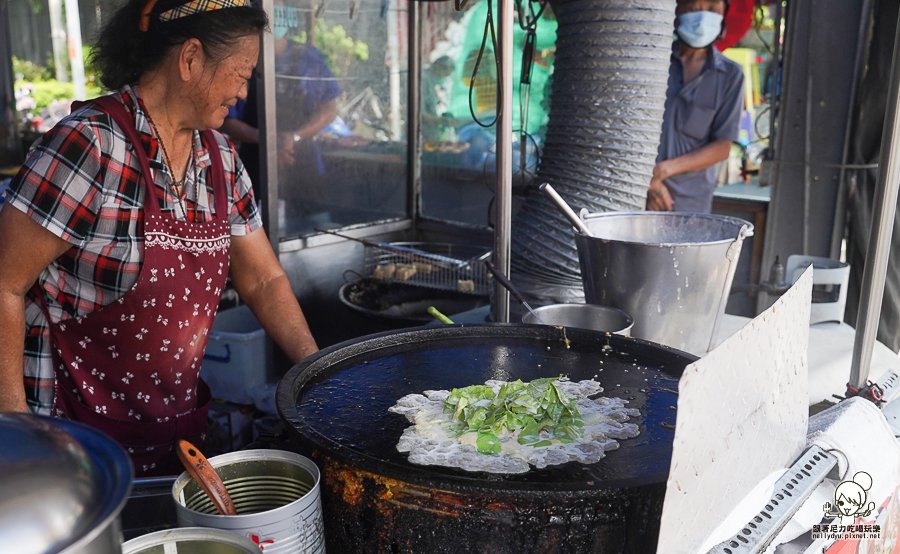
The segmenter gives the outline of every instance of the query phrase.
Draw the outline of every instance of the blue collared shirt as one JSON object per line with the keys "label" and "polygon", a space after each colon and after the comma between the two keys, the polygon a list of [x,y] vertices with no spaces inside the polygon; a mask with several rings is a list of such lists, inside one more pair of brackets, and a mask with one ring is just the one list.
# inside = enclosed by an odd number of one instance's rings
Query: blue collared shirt
{"label": "blue collared shirt", "polygon": [[[741,66],[730,60],[713,47],[700,74],[685,84],[682,63],[677,54],[677,41],[673,44],[662,133],[657,162],[678,157],[698,149],[712,142],[722,139],[737,141],[739,137],[741,112],[744,102],[743,72]],[[717,184],[714,165],[705,169],[674,175],[664,181],[675,203],[674,211],[708,213],[712,207],[713,194]]]}

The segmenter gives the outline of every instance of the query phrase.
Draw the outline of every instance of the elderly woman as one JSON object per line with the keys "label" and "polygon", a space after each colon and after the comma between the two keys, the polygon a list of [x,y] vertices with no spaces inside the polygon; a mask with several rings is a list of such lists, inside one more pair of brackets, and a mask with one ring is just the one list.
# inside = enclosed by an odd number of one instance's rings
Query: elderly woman
{"label": "elderly woman", "polygon": [[246,96],[246,85],[258,58],[258,33],[268,25],[264,11],[249,7],[249,0],[129,0],[105,27],[98,44],[104,84],[116,93],[84,104],[42,138],[11,185],[6,207],[0,214],[0,410],[45,412],[86,423],[110,434],[130,451],[138,475],[167,474],[178,468],[173,446],[178,440],[201,441],[206,428],[210,394],[198,373],[226,277],[278,345],[296,362],[317,350],[299,305],[263,231],[249,181],[231,143],[213,130],[221,126],[230,106]]}

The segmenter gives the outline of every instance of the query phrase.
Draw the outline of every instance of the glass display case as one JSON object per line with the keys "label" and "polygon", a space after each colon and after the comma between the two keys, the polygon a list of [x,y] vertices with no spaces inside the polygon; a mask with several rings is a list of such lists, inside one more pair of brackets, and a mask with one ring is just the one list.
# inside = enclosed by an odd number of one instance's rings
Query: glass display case
{"label": "glass display case", "polygon": [[[406,0],[357,0],[325,3],[302,0],[280,0],[274,4],[271,23],[274,46],[274,106],[270,111],[274,121],[276,142],[269,149],[275,152],[278,233],[282,239],[315,233],[317,229],[335,229],[360,224],[407,217],[406,118],[407,75],[404,48]],[[250,82],[248,98],[232,111],[233,118],[256,129],[258,122],[257,82]],[[259,145],[250,140],[242,144],[240,153],[258,190],[262,180]],[[241,132],[235,132],[233,138],[240,140]]]}

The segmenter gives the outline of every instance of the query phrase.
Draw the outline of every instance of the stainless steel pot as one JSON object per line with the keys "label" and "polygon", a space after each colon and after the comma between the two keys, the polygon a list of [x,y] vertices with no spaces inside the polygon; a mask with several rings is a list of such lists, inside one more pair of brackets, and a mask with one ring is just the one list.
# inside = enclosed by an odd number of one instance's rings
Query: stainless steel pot
{"label": "stainless steel pot", "polygon": [[[628,336],[634,324],[634,319],[624,311],[611,307],[592,304],[553,304],[537,308],[533,311],[539,316],[544,324],[553,325],[558,325],[618,334]],[[532,313],[525,313],[522,318],[522,323],[533,324],[541,324]]]}
{"label": "stainless steel pot", "polygon": [[126,452],[110,438],[96,430],[76,422],[29,414],[0,413],[0,508],[0,549],[19,554],[108,554],[121,552],[122,537],[119,514],[128,498],[133,478],[132,463]]}
{"label": "stainless steel pot", "polygon": [[163,530],[138,537],[127,542],[123,546],[123,554],[259,554],[260,550],[258,545],[246,538],[231,532],[221,530],[198,527]]}
{"label": "stainless steel pot", "polygon": [[753,224],[740,219],[718,215],[664,212],[615,212],[586,214],[582,211],[582,217],[593,236],[575,233],[580,263],[586,303],[618,307],[636,318],[632,336],[667,345],[699,356],[709,350],[725,308],[744,238],[753,235]]}

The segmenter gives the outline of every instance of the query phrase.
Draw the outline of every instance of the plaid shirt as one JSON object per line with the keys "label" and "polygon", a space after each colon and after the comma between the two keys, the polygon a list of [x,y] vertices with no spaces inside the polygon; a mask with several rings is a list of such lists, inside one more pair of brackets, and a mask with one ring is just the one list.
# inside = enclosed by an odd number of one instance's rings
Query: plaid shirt
{"label": "plaid shirt", "polygon": [[[39,275],[38,284],[44,295],[51,318],[55,321],[84,315],[114,302],[133,287],[140,273],[143,256],[143,237],[140,233],[146,190],[137,158],[121,131],[108,115],[89,105],[65,118],[33,147],[24,165],[10,185],[6,202],[25,213],[46,229],[74,246],[50,265]],[[26,336],[24,350],[24,375],[26,395],[30,410],[48,414],[54,400],[54,374],[49,347],[49,331],[33,287],[25,301]],[[164,163],[159,142],[148,121],[138,86],[127,86],[115,94],[132,116],[148,157],[162,213],[184,220],[178,200],[171,193],[172,179]],[[262,226],[250,182],[232,144],[220,134],[215,134],[222,156],[226,181],[231,187],[229,218],[232,236],[246,235]],[[188,221],[205,222],[215,218],[214,193],[207,181],[209,156],[196,130],[193,137],[194,151],[187,173],[185,205]]]}

